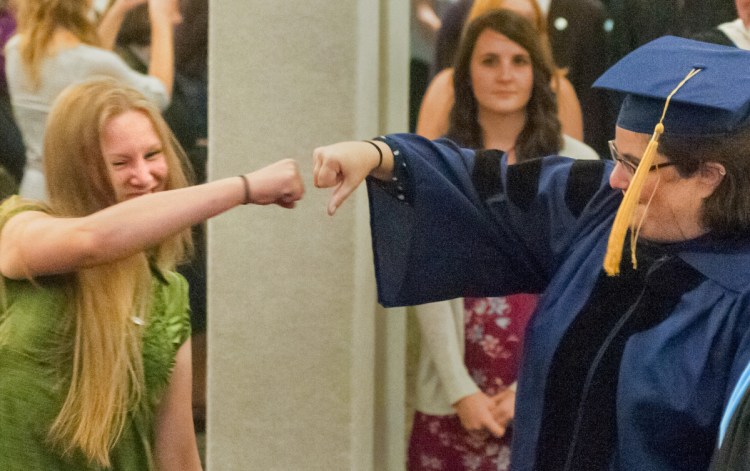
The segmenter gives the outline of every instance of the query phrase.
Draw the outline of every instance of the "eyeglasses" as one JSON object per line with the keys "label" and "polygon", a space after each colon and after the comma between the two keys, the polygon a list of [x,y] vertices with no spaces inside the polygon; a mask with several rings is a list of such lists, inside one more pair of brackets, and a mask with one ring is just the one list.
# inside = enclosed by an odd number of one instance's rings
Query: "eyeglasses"
{"label": "eyeglasses", "polygon": [[[610,151],[611,159],[619,163],[632,175],[636,172],[638,166],[638,162],[634,162],[629,158],[622,155],[616,148],[614,140],[610,140],[608,143]],[[664,162],[655,164],[649,167],[648,171],[650,172],[662,168],[675,165],[675,162]]]}

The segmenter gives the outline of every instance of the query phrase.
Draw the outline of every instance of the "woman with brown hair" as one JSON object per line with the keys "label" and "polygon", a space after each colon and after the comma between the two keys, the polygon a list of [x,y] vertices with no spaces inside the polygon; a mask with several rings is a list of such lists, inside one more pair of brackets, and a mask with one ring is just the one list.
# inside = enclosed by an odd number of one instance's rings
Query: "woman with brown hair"
{"label": "woman with brown hair", "polygon": [[[444,469],[506,471],[510,466],[511,427],[515,400],[515,387],[525,326],[537,303],[537,295],[525,293],[502,297],[469,297],[415,307],[422,346],[416,385],[415,417],[410,440],[408,468],[413,471],[434,469],[436,462]],[[550,82],[554,72],[534,27],[523,17],[509,10],[494,10],[475,19],[469,24],[459,47],[454,76],[455,102],[450,117],[450,126],[446,137],[464,147],[476,149],[505,149],[511,163],[528,161],[536,157],[555,154],[584,159],[598,159],[598,155],[584,144],[562,135]]]}
{"label": "woman with brown hair", "polygon": [[190,324],[186,281],[173,270],[191,251],[190,227],[241,204],[276,204],[291,209],[304,191],[295,161],[281,161],[251,173],[186,188],[185,157],[156,107],[140,93],[111,79],[99,79],[76,85],[63,92],[50,113],[45,140],[48,204],[13,196],[0,206],[0,283],[2,303],[0,314],[0,469],[190,471],[201,469],[192,422]]}
{"label": "woman with brown hair", "polygon": [[[441,71],[433,78],[422,100],[416,129],[416,133],[432,140],[447,134],[449,115],[455,99],[453,91],[453,67]],[[476,18],[493,10],[506,9],[513,11],[526,18],[534,27],[547,61],[553,64],[551,48],[546,30],[546,22],[543,14],[535,0],[475,0],[466,18],[466,27]],[[583,120],[581,108],[573,86],[566,78],[564,70],[555,68],[550,82],[557,102],[557,111],[563,133],[579,141],[583,139]]]}

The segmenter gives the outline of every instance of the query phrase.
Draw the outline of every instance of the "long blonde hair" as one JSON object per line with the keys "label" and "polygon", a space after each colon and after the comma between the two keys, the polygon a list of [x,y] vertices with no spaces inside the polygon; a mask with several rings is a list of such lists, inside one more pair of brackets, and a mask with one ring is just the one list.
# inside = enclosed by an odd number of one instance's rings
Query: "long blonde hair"
{"label": "long blonde hair", "polygon": [[[144,376],[142,360],[141,327],[134,322],[134,317],[147,320],[151,294],[151,262],[160,270],[172,270],[191,250],[191,231],[187,230],[166,240],[149,251],[103,265],[79,270],[75,273],[70,304],[70,329],[73,334],[70,385],[65,401],[50,430],[50,440],[69,454],[79,448],[91,461],[105,467],[109,466],[109,453],[124,429],[128,412],[133,410],[144,392]],[[45,140],[45,169],[50,210],[58,217],[81,217],[103,209],[117,202],[101,149],[101,134],[108,121],[124,112],[133,110],[141,112],[149,118],[161,140],[170,171],[164,186],[167,190],[187,186],[184,155],[158,110],[142,95],[110,78],[100,78],[69,87],[57,99],[49,116]]]}
{"label": "long blonde hair", "polygon": [[83,43],[96,46],[100,44],[95,24],[88,18],[89,8],[89,0],[17,0],[17,10],[18,32],[21,36],[19,45],[21,61],[30,81],[30,85],[34,88],[39,86],[41,78],[41,63],[45,56],[49,55],[51,43],[55,32],[58,28],[66,29]]}

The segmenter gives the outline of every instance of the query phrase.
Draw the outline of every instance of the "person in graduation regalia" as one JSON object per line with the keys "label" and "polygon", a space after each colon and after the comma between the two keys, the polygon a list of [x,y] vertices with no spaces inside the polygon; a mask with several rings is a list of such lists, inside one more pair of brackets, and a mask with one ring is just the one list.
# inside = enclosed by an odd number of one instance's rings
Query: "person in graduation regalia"
{"label": "person in graduation regalia", "polygon": [[430,141],[410,134],[390,135],[366,142],[342,142],[314,150],[315,186],[334,189],[327,210],[332,215],[362,180],[367,179],[378,296],[384,306],[411,305],[464,296],[496,296],[522,292],[543,292],[527,330],[517,394],[511,461],[516,471],[563,470],[707,470],[716,446],[724,406],[750,358],[750,52],[673,37],[663,37],[630,53],[598,79],[594,86],[625,93],[611,147],[612,161],[577,161],[553,155],[509,166],[501,152],[464,150],[447,140]]}

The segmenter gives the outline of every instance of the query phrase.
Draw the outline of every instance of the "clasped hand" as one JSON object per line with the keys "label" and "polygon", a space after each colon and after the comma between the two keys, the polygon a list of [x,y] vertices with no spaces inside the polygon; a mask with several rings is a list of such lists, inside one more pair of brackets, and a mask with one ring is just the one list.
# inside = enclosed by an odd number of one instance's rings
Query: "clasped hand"
{"label": "clasped hand", "polygon": [[515,403],[515,391],[509,388],[493,396],[489,396],[482,391],[478,391],[457,401],[453,406],[464,428],[468,431],[474,433],[491,433],[499,438],[505,435],[507,427],[513,419]]}

